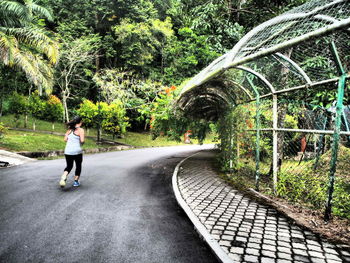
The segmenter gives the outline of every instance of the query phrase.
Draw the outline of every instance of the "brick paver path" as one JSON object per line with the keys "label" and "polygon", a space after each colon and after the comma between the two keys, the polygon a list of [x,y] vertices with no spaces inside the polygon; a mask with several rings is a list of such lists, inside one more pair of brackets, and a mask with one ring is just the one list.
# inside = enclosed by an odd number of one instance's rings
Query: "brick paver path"
{"label": "brick paver path", "polygon": [[317,235],[294,224],[287,218],[279,213],[273,208],[257,203],[226,184],[223,180],[219,178],[212,165],[213,152],[202,152],[186,160],[178,176],[178,185],[183,198],[202,223],[229,256],[236,262],[259,262],[266,263],[275,262],[279,263],[300,262],[331,263],[350,262],[350,250],[347,246],[333,244],[321,238]]}

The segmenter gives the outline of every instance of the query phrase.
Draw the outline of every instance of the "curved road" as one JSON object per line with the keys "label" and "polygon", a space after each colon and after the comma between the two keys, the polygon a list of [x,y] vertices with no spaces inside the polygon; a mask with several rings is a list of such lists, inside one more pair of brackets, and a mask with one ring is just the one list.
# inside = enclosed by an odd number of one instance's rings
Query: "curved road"
{"label": "curved road", "polygon": [[0,262],[153,262],[217,262],[216,258],[195,232],[192,225],[177,204],[172,191],[171,178],[175,166],[180,160],[194,152],[204,148],[199,146],[183,146],[179,147],[156,148],[104,153],[84,156],[83,169],[80,188],[72,188],[72,175],[65,190],[58,188],[59,177],[66,163],[63,159],[48,161],[39,161],[15,167],[0,170]]}

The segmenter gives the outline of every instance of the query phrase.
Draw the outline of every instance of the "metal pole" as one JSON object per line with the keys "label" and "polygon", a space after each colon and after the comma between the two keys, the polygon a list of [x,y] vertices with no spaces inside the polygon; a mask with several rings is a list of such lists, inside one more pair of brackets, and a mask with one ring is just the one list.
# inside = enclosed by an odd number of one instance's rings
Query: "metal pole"
{"label": "metal pole", "polygon": [[277,191],[277,186],[278,168],[278,132],[277,128],[278,120],[278,99],[276,94],[274,94],[273,97],[273,190],[276,195]]}
{"label": "metal pole", "polygon": [[255,185],[256,191],[259,191],[260,171],[260,131],[261,127],[260,118],[261,113],[260,112],[260,95],[257,89],[252,81],[248,76],[247,79],[250,85],[254,91],[256,96],[256,113],[255,118],[256,138],[256,143],[255,156],[256,166],[255,181]]}
{"label": "metal pole", "polygon": [[[230,154],[229,155],[229,167],[230,173],[232,172],[233,168],[233,138],[234,140],[233,131],[233,126],[232,119],[231,117],[229,122],[230,128],[230,135],[229,150]],[[232,108],[231,111],[232,113]]]}
{"label": "metal pole", "polygon": [[[321,134],[327,134],[332,135],[334,134],[334,130],[315,130],[297,129],[279,128],[276,129],[276,130],[280,132],[286,132],[303,133]],[[350,136],[350,132],[340,131],[340,135],[343,135]],[[264,128],[262,129],[259,130],[266,132],[267,131],[273,131],[274,129],[272,128]],[[250,129],[247,131],[255,131],[255,129]]]}
{"label": "metal pole", "polygon": [[97,126],[97,142],[100,142],[101,140],[101,91],[99,86],[98,88],[98,114],[97,123],[98,121]]}
{"label": "metal pole", "polygon": [[325,221],[329,221],[331,215],[332,207],[332,201],[334,189],[335,175],[338,156],[339,142],[340,137],[341,119],[343,112],[343,103],[344,93],[346,82],[346,77],[347,79],[346,73],[342,65],[334,42],[331,42],[331,48],[332,54],[336,63],[338,72],[341,74],[338,84],[337,100],[336,109],[335,125],[333,139],[332,151],[332,155],[330,165],[330,169],[328,191],[328,195],[325,212],[324,219]]}
{"label": "metal pole", "polygon": [[330,165],[329,183],[328,188],[328,196],[325,213],[324,220],[329,221],[331,214],[333,193],[334,191],[334,186],[336,167],[338,156],[339,141],[340,135],[341,119],[343,108],[343,102],[344,92],[346,80],[346,75],[342,75],[339,80],[337,99],[336,113],[335,124],[335,131],[333,137],[332,155]]}
{"label": "metal pole", "polygon": [[[319,139],[319,143],[317,151],[316,158],[314,165],[314,170],[316,170],[318,165],[321,153],[321,152],[323,148],[324,147],[323,142],[325,135],[323,134],[321,134]],[[324,130],[326,127],[327,122],[327,118],[325,115],[322,128]]]}

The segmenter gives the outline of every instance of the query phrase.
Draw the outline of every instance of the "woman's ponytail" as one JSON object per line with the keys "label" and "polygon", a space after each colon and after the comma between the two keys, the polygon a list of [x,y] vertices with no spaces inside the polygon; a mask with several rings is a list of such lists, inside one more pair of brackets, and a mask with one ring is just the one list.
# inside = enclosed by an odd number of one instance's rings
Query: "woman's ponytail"
{"label": "woman's ponytail", "polygon": [[79,124],[82,120],[83,119],[79,116],[75,116],[71,121],[67,122],[67,124],[68,128],[74,131],[76,129],[76,125]]}

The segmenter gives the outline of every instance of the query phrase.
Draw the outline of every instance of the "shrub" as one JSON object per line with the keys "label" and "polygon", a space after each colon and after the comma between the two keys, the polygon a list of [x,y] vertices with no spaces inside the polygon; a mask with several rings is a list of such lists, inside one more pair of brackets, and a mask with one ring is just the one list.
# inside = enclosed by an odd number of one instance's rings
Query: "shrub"
{"label": "shrub", "polygon": [[116,100],[112,103],[110,105],[104,102],[100,102],[96,104],[88,100],[84,100],[81,104],[77,112],[83,119],[84,124],[87,128],[94,127],[98,126],[99,121],[101,121],[101,126],[104,131],[113,135],[119,135],[126,132],[126,128],[129,126],[128,120],[125,115],[126,115],[126,111],[121,101]]}
{"label": "shrub", "polygon": [[5,127],[4,125],[1,121],[0,124],[0,139],[2,139],[3,138],[5,133],[6,133],[7,129],[6,125]]}
{"label": "shrub", "polygon": [[62,120],[63,116],[63,106],[59,98],[54,95],[50,95],[48,99],[45,104],[45,119],[53,123],[53,130],[54,128],[54,122],[58,120]]}
{"label": "shrub", "polygon": [[97,122],[98,109],[97,105],[92,102],[92,101],[85,99],[84,99],[82,103],[79,105],[79,109],[77,110],[77,114],[81,117],[82,117],[84,125],[87,128],[91,128],[95,126],[96,126]]}
{"label": "shrub", "polygon": [[10,97],[9,101],[10,113],[14,113],[15,123],[16,128],[18,125],[18,121],[20,117],[20,115],[25,114],[28,112],[29,106],[28,100],[26,96],[21,95],[16,92],[14,92]]}

